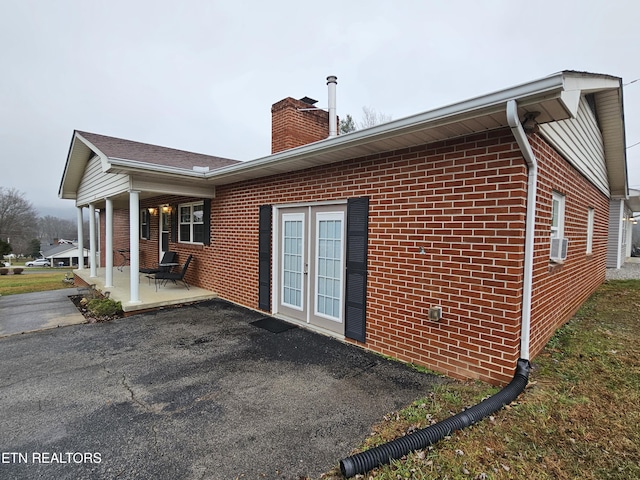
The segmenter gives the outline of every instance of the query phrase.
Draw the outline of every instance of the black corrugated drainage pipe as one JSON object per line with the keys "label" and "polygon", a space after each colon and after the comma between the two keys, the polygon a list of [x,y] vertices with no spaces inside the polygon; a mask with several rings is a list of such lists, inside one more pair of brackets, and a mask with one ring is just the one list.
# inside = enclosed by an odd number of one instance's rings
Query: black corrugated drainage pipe
{"label": "black corrugated drainage pipe", "polygon": [[511,382],[498,393],[476,405],[454,416],[400,438],[358,454],[346,458],[340,461],[340,468],[343,475],[348,478],[365,472],[399,458],[413,451],[423,449],[435,443],[456,431],[467,427],[490,415],[515,400],[524,389],[528,382],[530,367],[529,360],[519,358],[514,376]]}

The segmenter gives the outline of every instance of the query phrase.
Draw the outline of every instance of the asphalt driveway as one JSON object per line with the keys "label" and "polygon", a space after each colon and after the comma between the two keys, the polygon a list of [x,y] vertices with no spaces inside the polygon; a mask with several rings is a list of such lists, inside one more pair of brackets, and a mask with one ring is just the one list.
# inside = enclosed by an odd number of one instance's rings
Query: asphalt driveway
{"label": "asphalt driveway", "polygon": [[250,324],[262,315],[219,300],[143,314],[104,324],[75,325],[31,334],[0,337],[0,478],[115,479],[280,479],[318,478],[321,473],[332,468],[368,435],[372,426],[381,417],[427,394],[438,379],[321,335],[297,328],[276,334]]}
{"label": "asphalt driveway", "polygon": [[70,300],[68,296],[77,294],[77,289],[64,288],[56,290],[4,296],[0,296],[0,337],[23,333],[39,331],[45,329],[84,323],[86,320]]}

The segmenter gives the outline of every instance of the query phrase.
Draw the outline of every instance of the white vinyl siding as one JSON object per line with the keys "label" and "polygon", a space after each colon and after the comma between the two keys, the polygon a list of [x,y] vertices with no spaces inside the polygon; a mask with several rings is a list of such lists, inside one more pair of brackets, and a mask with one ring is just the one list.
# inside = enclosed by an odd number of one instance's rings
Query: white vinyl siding
{"label": "white vinyl siding", "polygon": [[85,205],[98,199],[102,199],[114,196],[114,195],[129,191],[130,185],[129,176],[124,174],[105,173],[102,171],[101,160],[95,155],[88,163],[81,180],[77,192],[76,205]]}
{"label": "white vinyl siding", "polygon": [[577,117],[569,119],[540,125],[540,130],[542,134],[559,153],[601,191],[606,195],[610,194],[609,182],[605,160],[603,136],[598,125],[596,117],[586,99],[582,97],[580,101]]}

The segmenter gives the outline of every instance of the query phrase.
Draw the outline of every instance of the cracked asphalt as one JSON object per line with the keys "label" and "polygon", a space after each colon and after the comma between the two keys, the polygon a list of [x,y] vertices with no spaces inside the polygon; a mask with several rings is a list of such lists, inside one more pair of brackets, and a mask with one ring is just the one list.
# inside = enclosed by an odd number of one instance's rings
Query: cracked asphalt
{"label": "cracked asphalt", "polygon": [[429,393],[439,379],[325,336],[298,328],[275,334],[250,324],[263,315],[219,300],[143,314],[107,323],[80,325],[0,338],[0,479],[284,479],[317,478],[358,446],[382,417]]}

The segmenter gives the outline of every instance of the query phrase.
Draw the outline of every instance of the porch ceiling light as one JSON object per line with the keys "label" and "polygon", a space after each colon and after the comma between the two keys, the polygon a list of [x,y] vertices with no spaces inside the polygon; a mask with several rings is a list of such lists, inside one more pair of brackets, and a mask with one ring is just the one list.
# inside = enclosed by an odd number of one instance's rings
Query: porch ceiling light
{"label": "porch ceiling light", "polygon": [[150,215],[155,215],[157,213],[157,209],[152,207],[150,207],[149,206],[148,211]]}
{"label": "porch ceiling light", "polygon": [[171,211],[171,206],[167,205],[163,205],[161,208],[163,213],[170,213]]}

